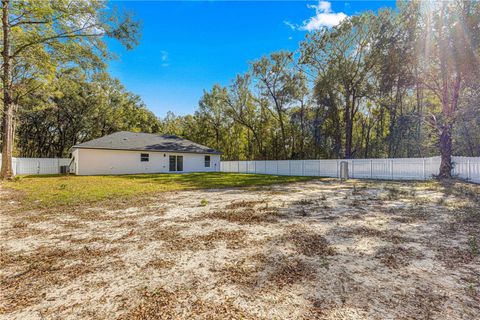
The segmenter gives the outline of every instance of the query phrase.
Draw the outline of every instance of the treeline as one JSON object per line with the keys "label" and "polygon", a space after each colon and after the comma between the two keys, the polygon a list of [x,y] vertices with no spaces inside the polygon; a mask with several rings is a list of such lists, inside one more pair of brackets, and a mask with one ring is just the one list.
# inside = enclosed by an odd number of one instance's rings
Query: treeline
{"label": "treeline", "polygon": [[118,41],[127,49],[132,49],[138,44],[140,33],[140,22],[129,13],[116,8],[112,3],[96,0],[41,1],[33,0],[2,0],[0,10],[2,15],[0,33],[0,66],[2,111],[1,116],[1,162],[0,179],[13,179],[13,155],[38,157],[65,156],[72,145],[104,134],[123,129],[129,130],[158,131],[158,120],[143,105],[138,97],[126,91],[120,83],[107,75],[107,62],[113,57],[105,42],[106,37]]}
{"label": "treeline", "polygon": [[447,159],[449,153],[468,156],[480,156],[480,99],[479,66],[480,2],[457,1],[433,3],[414,1],[400,4],[396,10],[382,10],[377,13],[367,13],[347,19],[336,27],[309,33],[296,52],[276,52],[252,62],[247,73],[239,75],[226,87],[216,85],[204,94],[194,115],[179,116],[169,113],[161,122],[161,132],[181,135],[193,140],[223,150],[225,159],[304,159],[327,158],[412,157],[439,155]]}
{"label": "treeline", "polygon": [[[157,119],[144,105],[139,97],[129,92],[117,81],[106,75],[104,62],[109,57],[101,42],[72,44],[68,50],[60,51],[53,72],[36,87],[31,75],[13,83],[18,99],[10,106],[16,117],[14,155],[35,157],[66,156],[71,145],[121,130],[176,134],[223,151],[225,160],[399,157],[421,157],[442,154],[442,173],[448,176],[451,166],[450,155],[480,156],[480,85],[479,81],[480,43],[480,1],[427,2],[400,2],[395,10],[388,9],[350,17],[334,28],[308,33],[295,52],[275,52],[250,63],[249,71],[236,76],[228,86],[216,85],[204,93],[194,114],[185,116],[176,116],[170,112],[164,119]],[[136,25],[126,18],[122,23],[115,22],[118,31],[112,32],[111,21],[102,25],[109,36],[135,44]],[[44,42],[44,53],[61,49],[62,41],[53,48],[50,42]],[[40,71],[47,64],[42,60],[36,62]],[[22,58],[31,65],[31,54]],[[84,36],[73,33],[72,40]],[[94,53],[83,52],[98,47]],[[24,93],[23,87],[34,88]],[[22,7],[12,7],[19,10],[29,11]],[[7,136],[8,130],[3,130],[3,137]]]}
{"label": "treeline", "polygon": [[79,68],[61,69],[51,81],[47,91],[38,90],[23,101],[22,108],[18,115],[18,123],[16,148],[18,156],[27,157],[66,157],[71,146],[118,131],[160,132],[159,121],[154,114],[145,107],[140,97],[127,91],[118,80],[112,79],[105,73],[97,73],[91,76]]}

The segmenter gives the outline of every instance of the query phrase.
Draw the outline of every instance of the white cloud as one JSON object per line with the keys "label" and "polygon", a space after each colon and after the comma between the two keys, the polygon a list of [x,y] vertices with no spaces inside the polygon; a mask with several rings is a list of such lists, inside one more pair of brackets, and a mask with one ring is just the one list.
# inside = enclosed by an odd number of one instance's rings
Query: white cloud
{"label": "white cloud", "polygon": [[288,21],[283,21],[285,25],[289,26],[292,30],[295,30],[299,27],[294,24]]}
{"label": "white cloud", "polygon": [[339,24],[340,22],[348,17],[345,13],[341,12],[336,13],[332,11],[331,7],[331,3],[327,1],[319,1],[317,5],[307,5],[307,8],[314,9],[316,14],[312,17],[307,20],[303,21],[302,25],[296,25],[288,21],[284,21],[284,23],[294,30],[312,31],[317,30],[324,28],[330,28]]}
{"label": "white cloud", "polygon": [[168,59],[169,55],[167,51],[162,51],[164,50],[160,51],[161,55],[161,63],[162,61],[161,66],[163,67],[167,67],[169,66]]}

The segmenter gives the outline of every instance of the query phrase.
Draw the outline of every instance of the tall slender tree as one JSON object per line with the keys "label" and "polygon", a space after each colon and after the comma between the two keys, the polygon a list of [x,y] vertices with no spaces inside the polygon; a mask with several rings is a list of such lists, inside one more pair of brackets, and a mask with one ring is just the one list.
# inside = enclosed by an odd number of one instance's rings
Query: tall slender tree
{"label": "tall slender tree", "polygon": [[2,131],[2,166],[0,174],[1,179],[12,178],[12,155],[14,148],[16,113],[20,106],[19,102],[22,97],[41,86],[47,87],[48,82],[54,75],[58,66],[76,64],[86,68],[103,68],[105,60],[111,57],[104,42],[104,37],[111,37],[117,39],[129,49],[136,45],[138,40],[139,23],[134,21],[129,14],[120,14],[107,9],[106,2],[98,0],[83,1],[79,0],[60,0],[54,1],[26,0],[18,1],[2,0],[2,22],[1,47],[2,57],[1,66],[3,112]]}

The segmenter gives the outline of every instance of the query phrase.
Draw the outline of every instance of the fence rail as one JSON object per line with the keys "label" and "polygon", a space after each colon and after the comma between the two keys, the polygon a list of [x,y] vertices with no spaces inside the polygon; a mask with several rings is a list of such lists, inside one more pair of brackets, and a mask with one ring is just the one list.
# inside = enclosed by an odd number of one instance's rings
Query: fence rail
{"label": "fence rail", "polygon": [[[439,173],[440,161],[440,157],[433,157],[429,158],[407,158],[385,159],[319,160],[277,160],[255,161],[221,161],[221,172],[251,173],[283,175],[310,176],[333,177],[339,177],[340,171],[340,163],[344,161],[348,162],[349,174],[350,178],[367,179],[402,180],[428,180]],[[462,179],[478,183],[480,183],[480,158],[466,157],[453,157],[454,167],[453,174]]]}
{"label": "fence rail", "polygon": [[[60,174],[60,166],[66,166],[70,165],[71,159],[67,158],[12,158],[12,167],[14,175],[35,174]],[[1,167],[1,161],[0,162],[0,169]],[[1,153],[0,158],[1,159]]]}

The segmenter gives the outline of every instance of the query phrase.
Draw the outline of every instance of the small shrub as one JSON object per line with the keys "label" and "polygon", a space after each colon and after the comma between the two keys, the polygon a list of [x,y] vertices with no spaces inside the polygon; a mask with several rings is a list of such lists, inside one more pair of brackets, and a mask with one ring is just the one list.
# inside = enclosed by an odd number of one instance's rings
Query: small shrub
{"label": "small shrub", "polygon": [[209,200],[203,199],[200,201],[200,206],[207,206],[209,202],[207,201]]}

